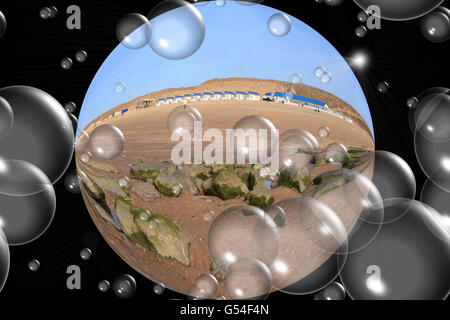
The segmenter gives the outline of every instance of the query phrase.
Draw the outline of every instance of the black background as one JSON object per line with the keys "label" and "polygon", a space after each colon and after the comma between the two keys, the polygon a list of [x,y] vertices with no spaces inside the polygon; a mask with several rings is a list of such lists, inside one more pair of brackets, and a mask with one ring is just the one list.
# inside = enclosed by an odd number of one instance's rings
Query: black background
{"label": "black background", "polygon": [[[427,41],[420,33],[418,20],[399,22],[382,21],[382,29],[370,31],[364,39],[357,38],[353,32],[360,23],[355,19],[360,8],[350,0],[337,7],[330,7],[325,4],[317,4],[314,0],[280,1],[265,0],[264,4],[276,8],[300,19],[323,35],[346,58],[360,49],[370,56],[369,66],[356,74],[366,95],[372,113],[377,149],[394,152],[407,161],[415,172],[419,194],[425,178],[415,158],[412,135],[408,125],[406,99],[432,87],[449,87],[448,68],[449,51],[445,44],[437,44]],[[73,100],[78,106],[77,115],[89,85],[99,67],[118,43],[115,37],[115,26],[120,17],[131,12],[147,14],[157,2],[132,0],[120,1],[45,1],[1,0],[0,9],[7,18],[7,30],[0,42],[0,87],[15,85],[25,85],[37,87],[49,93],[63,104]],[[136,272],[117,256],[99,234],[90,218],[80,195],[71,195],[65,189],[61,180],[55,186],[57,197],[57,210],[53,223],[44,235],[32,243],[18,247],[11,247],[11,265],[9,277],[0,297],[0,303],[6,299],[79,299],[118,300],[112,292],[102,293],[97,290],[97,283],[103,279],[111,280],[120,273],[130,273],[139,285],[133,300],[149,301],[187,298],[168,289],[159,297],[152,292],[153,283]],[[82,290],[69,291],[66,287],[66,268],[74,263],[82,268]],[[82,30],[67,30],[65,9],[72,4],[81,6]],[[311,296],[292,296],[275,292],[267,300],[272,303],[293,302],[297,300],[313,300]],[[41,7],[55,5],[59,11],[56,18],[44,20],[39,17]],[[93,250],[93,257],[88,261],[81,261],[78,251],[87,246]],[[28,272],[27,265],[31,259],[39,259],[42,268],[36,273]],[[387,81],[390,85],[390,91],[383,95],[375,91],[378,81]],[[88,60],[82,64],[75,62],[74,55],[79,49],[88,52]],[[59,66],[63,57],[71,57],[75,64],[71,70],[64,70]]]}

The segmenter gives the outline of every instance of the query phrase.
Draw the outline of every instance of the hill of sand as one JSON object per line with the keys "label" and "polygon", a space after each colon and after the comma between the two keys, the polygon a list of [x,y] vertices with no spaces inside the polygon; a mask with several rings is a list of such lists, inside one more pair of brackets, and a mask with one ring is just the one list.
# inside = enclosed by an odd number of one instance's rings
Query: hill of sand
{"label": "hill of sand", "polygon": [[106,118],[110,114],[126,108],[131,109],[137,108],[138,102],[144,99],[152,99],[156,100],[171,96],[196,93],[196,92],[227,91],[237,91],[241,90],[258,92],[262,96],[268,92],[286,92],[290,89],[295,91],[296,94],[325,102],[330,108],[347,116],[358,126],[368,133],[372,138],[372,134],[366,122],[356,110],[350,105],[338,97],[328,92],[314,87],[299,83],[293,83],[274,80],[267,80],[247,78],[228,78],[224,79],[215,79],[207,81],[197,86],[182,88],[171,88],[147,94],[136,98],[126,103],[120,105],[106,112],[90,123]]}

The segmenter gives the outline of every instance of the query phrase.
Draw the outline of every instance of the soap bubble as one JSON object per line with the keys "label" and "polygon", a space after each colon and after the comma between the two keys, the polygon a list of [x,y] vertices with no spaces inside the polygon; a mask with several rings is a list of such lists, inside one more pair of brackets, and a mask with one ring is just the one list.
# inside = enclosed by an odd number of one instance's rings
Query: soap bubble
{"label": "soap bubble", "polygon": [[5,16],[4,16],[2,12],[0,10],[0,39],[3,36],[6,30],[6,25],[7,25]]}
{"label": "soap bubble", "polygon": [[136,283],[135,279],[131,276],[127,274],[121,274],[113,280],[112,287],[113,291],[117,297],[125,299],[128,298],[132,297],[136,291],[137,284]]}
{"label": "soap bubble", "polygon": [[49,7],[50,11],[51,12],[49,17],[52,18],[53,18],[57,15],[58,11],[58,10],[55,6],[51,6]]}
{"label": "soap bubble", "polygon": [[67,113],[71,113],[73,114],[76,110],[76,104],[73,102],[69,102],[65,104],[64,107]]}
{"label": "soap bubble", "polygon": [[121,18],[118,22],[116,26],[116,37],[121,44],[127,48],[132,49],[139,49],[143,47],[148,44],[151,38],[152,34],[152,30],[151,25],[148,20],[145,16],[137,13],[129,13]]}
{"label": "soap bubble", "polygon": [[271,290],[272,277],[269,269],[263,262],[253,259],[246,258],[248,259],[242,259],[237,261],[232,264],[229,272],[224,282],[225,289],[230,299],[241,300],[263,300],[268,296]]}
{"label": "soap bubble", "polygon": [[196,108],[186,105],[184,106],[180,106],[173,109],[170,113],[167,119],[167,127],[171,135],[174,131],[179,134],[183,134],[183,131],[187,131],[192,137],[196,139],[200,137],[194,137],[194,125],[197,120],[201,125],[202,118],[201,114]]}
{"label": "soap bubble", "polygon": [[325,3],[330,6],[337,6],[343,3],[343,0],[324,0]]}
{"label": "soap bubble", "polygon": [[330,83],[332,79],[332,75],[330,73],[326,72],[320,77],[321,82],[325,84],[326,84]]}
{"label": "soap bubble", "polygon": [[162,295],[165,290],[165,286],[162,284],[155,284],[153,287],[153,292],[157,295]]}
{"label": "soap bubble", "polygon": [[87,163],[92,160],[92,156],[90,152],[86,152],[82,154],[81,153],[80,159],[82,162]]}
{"label": "soap bubble", "polygon": [[270,265],[277,255],[279,242],[279,233],[272,219],[263,211],[256,207],[244,205],[230,207],[226,209],[214,219],[209,229],[207,243],[209,254],[212,260],[223,273],[227,273],[231,265],[240,259],[253,258]]}
{"label": "soap bubble", "polygon": [[66,70],[68,70],[72,68],[73,64],[73,63],[72,59],[71,59],[67,57],[65,58],[61,61],[61,67]]}
{"label": "soap bubble", "polygon": [[324,153],[324,157],[327,163],[344,163],[347,161],[348,157],[348,153],[347,149],[343,144],[339,143],[332,143],[326,147]]}
{"label": "soap bubble", "polygon": [[183,0],[167,0],[160,3],[152,9],[148,16],[153,28],[153,33],[150,45],[154,52],[164,58],[174,60],[184,59],[194,54],[201,46],[205,37],[205,23],[202,15],[198,9],[193,5]]}
{"label": "soap bubble", "polygon": [[118,179],[118,184],[119,182],[120,187],[128,189],[130,189],[130,178],[126,176],[122,177]]}
{"label": "soap bubble", "polygon": [[305,166],[310,163],[315,151],[313,146],[311,142],[308,137],[301,133],[292,131],[291,130],[292,134],[283,134],[280,143],[280,148],[279,152],[280,156],[280,167],[289,167],[295,163]]}
{"label": "soap bubble", "polygon": [[417,18],[426,14],[430,12],[441,4],[444,0],[394,0],[354,0],[354,2],[360,6],[365,11],[369,6],[373,5],[377,5],[380,10],[380,14],[382,18],[390,20],[408,20]]}
{"label": "soap bubble", "polygon": [[226,0],[216,0],[215,3],[218,7],[221,7],[226,5]]}
{"label": "soap bubble", "polygon": [[20,160],[4,160],[0,158],[0,193],[4,195],[15,196],[26,196],[36,194],[49,189],[53,189],[53,185],[45,174],[36,166],[28,162]]}
{"label": "soap bubble", "polygon": [[314,74],[317,78],[321,78],[326,72],[326,70],[322,67],[320,66],[316,68],[315,67]]}
{"label": "soap bubble", "polygon": [[323,127],[319,128],[318,134],[320,138],[327,138],[329,136],[330,130],[328,127]]}
{"label": "soap bubble", "polygon": [[[271,272],[273,280],[273,287],[286,293],[298,295],[313,293],[323,288],[333,281],[339,273],[339,266],[342,266],[346,258],[347,246],[345,229],[339,217],[330,209],[316,199],[301,197],[296,197],[279,201],[267,210],[267,214],[276,222],[280,236],[278,255],[273,262],[268,266]],[[323,233],[316,230],[319,225],[327,225],[328,233]],[[314,231],[308,231],[303,223],[307,223]],[[316,226],[310,225],[311,221],[320,222]]]}
{"label": "soap bubble", "polygon": [[39,270],[40,268],[40,262],[38,260],[34,259],[32,260],[28,263],[28,269],[33,272],[35,272]]}
{"label": "soap bubble", "polygon": [[367,32],[367,28],[364,26],[358,26],[355,30],[355,35],[360,38],[364,38],[362,37],[366,36]]}
{"label": "soap bubble", "polygon": [[10,260],[10,256],[8,242],[2,229],[3,223],[0,216],[0,293],[6,281],[9,272]]}
{"label": "soap bubble", "polygon": [[368,13],[367,15],[366,11],[361,11],[357,14],[357,18],[359,22],[365,23],[368,19]]}
{"label": "soap bubble", "polygon": [[114,85],[114,90],[117,94],[121,94],[126,91],[126,86],[123,82],[119,82]]}
{"label": "soap bubble", "polygon": [[209,274],[202,274],[197,278],[193,287],[189,295],[192,297],[199,299],[209,299],[214,296],[216,292],[219,285],[217,279],[213,276]]}
{"label": "soap bubble", "polygon": [[123,134],[120,129],[114,126],[109,124],[105,124],[98,127],[94,129],[90,136],[89,143],[90,149],[94,157],[99,159],[106,160],[110,160],[114,159],[119,156],[122,152],[124,148],[125,144],[125,138]]}
{"label": "soap bubble", "polygon": [[421,18],[420,24],[420,28],[422,33],[427,40],[438,43],[447,41],[450,37],[450,16],[443,12],[438,10],[434,11]]}
{"label": "soap bubble", "polygon": [[77,52],[76,51],[75,58],[76,60],[81,63],[86,61],[87,59],[87,55],[86,51],[82,50],[81,50]]}
{"label": "soap bubble", "polygon": [[333,282],[319,293],[317,299],[314,300],[333,300],[337,301],[345,299],[346,293],[344,288],[341,284],[337,282]]}
{"label": "soap bubble", "polygon": [[301,83],[303,79],[302,75],[300,73],[296,73],[290,76],[292,77],[290,79],[292,83]]}
{"label": "soap bubble", "polygon": [[89,145],[89,136],[86,131],[82,130],[81,131],[80,133],[79,133],[74,145],[76,153],[77,152],[84,152],[85,148],[87,148]]}
{"label": "soap bubble", "polygon": [[92,251],[88,248],[85,248],[80,251],[80,257],[81,259],[86,261],[90,259],[92,255]]}
{"label": "soap bubble", "polygon": [[448,94],[450,91],[448,88],[442,87],[436,87],[425,90],[416,97],[418,102],[414,108],[410,109],[409,114],[409,126],[414,134],[416,130],[416,125],[419,120],[424,112],[427,108],[429,103],[432,107],[429,109],[433,110],[433,102],[434,98],[441,94]]}
{"label": "soap bubble", "polygon": [[98,286],[98,290],[102,292],[106,292],[108,291],[110,287],[110,283],[106,280],[103,280],[99,282],[97,288]]}
{"label": "soap bubble", "polygon": [[320,151],[320,147],[319,143],[313,134],[312,134],[308,131],[301,129],[291,129],[284,132],[280,135],[280,141],[284,140],[285,138],[290,136],[293,135],[299,135],[306,138],[310,142],[313,147],[315,152],[319,152]]}
{"label": "soap bubble", "polygon": [[46,19],[50,18],[51,14],[51,12],[50,8],[46,7],[45,7],[40,10],[39,14],[42,19]]}
{"label": "soap bubble", "polygon": [[450,264],[449,235],[441,227],[431,212],[431,208],[419,202],[407,199],[396,201],[394,205],[385,207],[385,219],[393,222],[384,223],[377,237],[364,249],[348,256],[340,275],[343,284],[348,294],[352,299],[365,300],[379,299],[384,300],[434,300],[445,299],[448,295],[450,288],[450,275],[448,271]]}
{"label": "soap bubble", "polygon": [[383,82],[379,82],[377,86],[377,91],[381,93],[386,93],[389,89],[390,86],[389,85],[386,81],[381,81]]}
{"label": "soap bubble", "polygon": [[11,130],[13,126],[14,120],[14,115],[12,109],[10,105],[4,98],[0,97],[0,139],[8,135]]}
{"label": "soap bubble", "polygon": [[[24,86],[15,86],[1,89],[0,90],[0,96],[4,97],[9,103],[14,113],[14,124],[12,129],[8,135],[0,140],[0,148],[2,155],[5,159],[19,159],[32,163],[42,170],[48,177],[52,183],[55,183],[65,172],[72,158],[74,143],[74,136],[72,124],[67,113],[58,101],[46,93],[38,89]],[[30,112],[30,106],[33,106],[33,112]]]}
{"label": "soap bubble", "polygon": [[289,17],[285,14],[283,13],[277,13],[273,15],[272,15],[268,21],[267,24],[268,29],[270,33],[274,36],[279,37],[283,37],[287,35],[290,31],[291,29],[291,21]]}
{"label": "soap bubble", "polygon": [[70,120],[71,120],[74,133],[74,136],[77,130],[78,123],[78,119],[72,114],[68,114]]}
{"label": "soap bubble", "polygon": [[443,142],[450,139],[450,130],[447,125],[450,118],[450,95],[448,93],[436,94],[432,94],[420,100],[420,101],[415,110],[415,125],[416,133],[420,133],[425,138],[431,141],[438,142]]}
{"label": "soap bubble", "polygon": [[408,108],[412,109],[416,107],[419,101],[418,100],[416,97],[411,97],[407,99],[406,103]]}
{"label": "soap bubble", "polygon": [[242,5],[247,6],[251,6],[259,4],[263,2],[265,0],[234,0],[236,3]]}

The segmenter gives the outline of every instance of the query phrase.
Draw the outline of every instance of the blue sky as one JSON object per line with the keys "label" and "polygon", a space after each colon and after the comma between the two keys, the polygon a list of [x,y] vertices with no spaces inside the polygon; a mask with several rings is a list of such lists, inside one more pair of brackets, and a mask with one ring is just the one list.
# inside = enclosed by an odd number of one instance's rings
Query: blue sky
{"label": "blue sky", "polygon": [[[271,35],[267,28],[267,21],[274,14],[281,11],[262,5],[244,6],[228,1],[224,7],[217,7],[214,2],[198,7],[205,21],[206,31],[204,42],[198,51],[188,58],[180,60],[168,60],[157,55],[148,45],[136,50],[129,49],[119,44],[105,61],[94,78],[85,97],[79,119],[79,127],[83,128],[92,120],[111,108],[145,94],[169,88],[186,87],[200,84],[205,81],[216,78],[243,77],[290,81],[292,73],[300,73],[303,77],[303,83],[331,92],[353,106],[365,120],[373,132],[372,120],[365,96],[353,72],[345,60],[329,42],[314,30],[299,20],[289,15],[292,25],[289,35],[279,38]],[[333,75],[333,80],[328,84],[324,84],[314,76],[314,69],[318,66],[322,66]],[[119,82],[125,83],[126,89],[124,93],[118,95],[114,90],[114,85]]]}

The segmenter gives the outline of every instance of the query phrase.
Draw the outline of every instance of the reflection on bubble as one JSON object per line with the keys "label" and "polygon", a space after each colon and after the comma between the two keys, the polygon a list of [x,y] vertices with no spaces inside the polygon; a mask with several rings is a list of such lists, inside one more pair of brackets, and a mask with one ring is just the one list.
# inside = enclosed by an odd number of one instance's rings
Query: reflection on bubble
{"label": "reflection on bubble", "polygon": [[449,243],[441,240],[449,237],[430,212],[431,208],[427,207],[421,203],[413,200],[403,199],[403,201],[396,201],[394,205],[385,207],[385,217],[392,222],[384,223],[379,233],[372,243],[362,250],[349,255],[340,275],[343,284],[350,298],[368,300],[376,299],[387,300],[425,300],[430,299],[437,300],[447,298],[450,288],[450,275],[448,271],[450,264],[450,252]]}
{"label": "reflection on bubble", "polygon": [[319,128],[318,134],[320,138],[327,138],[329,136],[330,130],[328,127],[323,127]]}
{"label": "reflection on bubble", "polygon": [[74,133],[74,136],[77,130],[78,124],[78,119],[72,114],[68,114],[70,120],[71,120]]}
{"label": "reflection on bubble", "polygon": [[[434,214],[434,210],[436,211],[435,218],[437,221],[446,232],[446,233],[450,234],[450,193],[441,189],[437,186],[431,181],[427,180],[424,185],[422,189],[421,196],[421,201],[425,204],[429,206],[434,209],[429,211]],[[447,241],[449,237],[445,237],[441,240]],[[438,233],[437,236],[441,235],[443,233]]]}
{"label": "reflection on bubble", "polygon": [[331,82],[332,78],[331,74],[327,72],[325,72],[320,78],[321,82],[325,84],[327,84]]}
{"label": "reflection on bubble", "polygon": [[222,273],[226,274],[233,263],[241,259],[252,258],[256,259],[266,264],[270,264],[275,258],[278,252],[279,240],[279,233],[273,221],[265,212],[258,208],[251,206],[242,205],[240,206],[235,206],[225,209],[212,223],[209,230],[207,244],[210,257],[217,267]]}
{"label": "reflection on bubble", "polygon": [[143,47],[148,44],[151,38],[152,30],[151,26],[147,18],[141,14],[135,13],[131,13],[122,17],[118,22],[116,26],[116,37],[121,44],[127,48],[132,49],[139,49]]}
{"label": "reflection on bubble", "polygon": [[155,284],[153,287],[153,291],[156,295],[160,295],[164,293],[165,289],[165,286],[162,284]]}
{"label": "reflection on bubble", "polygon": [[40,262],[38,260],[34,259],[32,260],[28,263],[28,269],[33,272],[35,272],[39,270],[40,268]]}
{"label": "reflection on bubble", "polygon": [[39,15],[42,19],[46,19],[50,18],[51,14],[51,10],[47,7],[45,7],[40,10]]}
{"label": "reflection on bubble", "polygon": [[102,292],[107,292],[110,288],[110,284],[107,280],[103,280],[99,282],[97,286],[98,290]]}
{"label": "reflection on bubble", "polygon": [[386,93],[389,89],[390,86],[389,85],[386,81],[381,81],[383,82],[379,82],[377,86],[377,91],[381,93]]}
{"label": "reflection on bubble", "polygon": [[272,15],[268,21],[267,24],[268,29],[270,33],[274,36],[279,37],[283,37],[287,35],[290,31],[291,29],[291,21],[289,17],[285,14],[283,13],[277,13],[273,15]]}
{"label": "reflection on bubble", "polygon": [[0,158],[0,193],[4,195],[15,196],[26,196],[35,194],[53,188],[52,184],[46,175],[36,166],[28,162],[20,160],[4,160]]}
{"label": "reflection on bubble", "polygon": [[71,59],[67,57],[63,59],[60,64],[63,69],[68,70],[72,68],[73,64],[73,63],[72,59]]}
{"label": "reflection on bubble", "polygon": [[343,144],[337,143],[333,143],[329,145],[328,145],[324,151],[324,157],[327,163],[344,163],[347,161],[348,157],[348,153],[347,149]]}
{"label": "reflection on bubble", "polygon": [[0,97],[0,139],[8,135],[11,130],[13,126],[14,120],[14,115],[12,109],[10,105],[4,98]]}
{"label": "reflection on bubble", "polygon": [[322,67],[320,66],[316,68],[315,67],[314,74],[317,78],[321,78],[326,72],[326,70]]}
{"label": "reflection on bubble", "polygon": [[3,221],[1,215],[0,218],[0,293],[5,283],[8,276],[9,270],[10,260],[10,256],[8,242],[2,228],[3,226]]}
{"label": "reflection on bubble", "polygon": [[[14,114],[14,124],[12,129],[8,135],[0,140],[0,148],[2,156],[6,159],[19,159],[32,163],[42,170],[48,177],[53,184],[63,175],[71,160],[73,152],[74,142],[74,138],[73,127],[67,113],[58,101],[46,93],[38,89],[24,86],[15,86],[1,89],[0,90],[0,96],[4,97],[10,104]],[[33,112],[30,112],[30,106],[33,106]]]}
{"label": "reflection on bubble", "polygon": [[364,26],[358,26],[355,30],[355,34],[357,37],[362,38],[366,36],[367,32],[367,28]]}
{"label": "reflection on bubble", "polygon": [[125,84],[123,82],[119,82],[114,85],[114,90],[117,94],[121,94],[125,92],[126,88]]}
{"label": "reflection on bubble", "polygon": [[319,293],[317,297],[317,299],[315,295],[315,300],[333,300],[337,301],[345,299],[346,293],[344,288],[341,284],[337,282],[333,282]]}
{"label": "reflection on bubble", "polygon": [[217,279],[213,276],[209,274],[202,274],[197,278],[193,287],[189,295],[197,299],[208,299],[212,298],[215,294],[219,285]]}
{"label": "reflection on bubble", "polygon": [[120,129],[110,124],[105,124],[107,125],[102,125],[94,129],[90,136],[89,143],[90,149],[94,157],[99,159],[106,160],[110,160],[114,159],[119,156],[122,152],[124,148],[125,144],[125,138],[123,134]]}
{"label": "reflection on bubble", "polygon": [[186,105],[174,108],[170,113],[167,119],[167,128],[172,135],[174,133],[182,135],[185,131],[189,133],[195,140],[201,137],[194,137],[194,128],[195,122],[199,122],[199,126],[201,124],[202,118],[201,114],[196,108]]}
{"label": "reflection on bubble", "polygon": [[121,274],[113,280],[112,287],[113,291],[117,297],[125,299],[128,298],[132,297],[136,291],[137,284],[136,283],[135,279],[131,276],[127,274]]}
{"label": "reflection on bubble", "polygon": [[76,60],[81,63],[86,61],[87,59],[87,55],[86,51],[82,50],[81,50],[77,52],[76,51],[75,58]]}
{"label": "reflection on bubble", "polygon": [[303,133],[295,131],[291,131],[292,134],[283,134],[280,143],[280,148],[279,152],[280,156],[280,167],[289,167],[295,164],[299,164],[305,166],[310,163],[314,155],[315,150],[310,140]]}
{"label": "reflection on bubble", "polygon": [[120,187],[128,189],[130,189],[130,178],[126,176],[122,177],[118,179],[118,184],[119,182]]}
{"label": "reflection on bubble", "polygon": [[301,83],[303,80],[303,78],[301,74],[300,73],[296,73],[292,75],[291,76],[290,81],[293,83]]}
{"label": "reflection on bubble", "polygon": [[427,40],[438,43],[447,41],[450,37],[450,15],[444,11],[437,10],[421,18],[420,24],[420,28],[423,35]]}
{"label": "reflection on bubble", "polygon": [[164,58],[175,60],[184,59],[195,53],[201,46],[204,40],[205,34],[205,23],[202,15],[198,9],[193,5],[183,0],[166,0],[155,6],[149,14],[148,17],[152,25],[152,37],[150,43],[151,48],[159,55]]}
{"label": "reflection on bubble", "polygon": [[224,282],[225,289],[230,299],[249,300],[263,300],[268,296],[272,287],[272,277],[269,269],[263,262],[253,259],[241,259],[232,264],[229,272]]}

